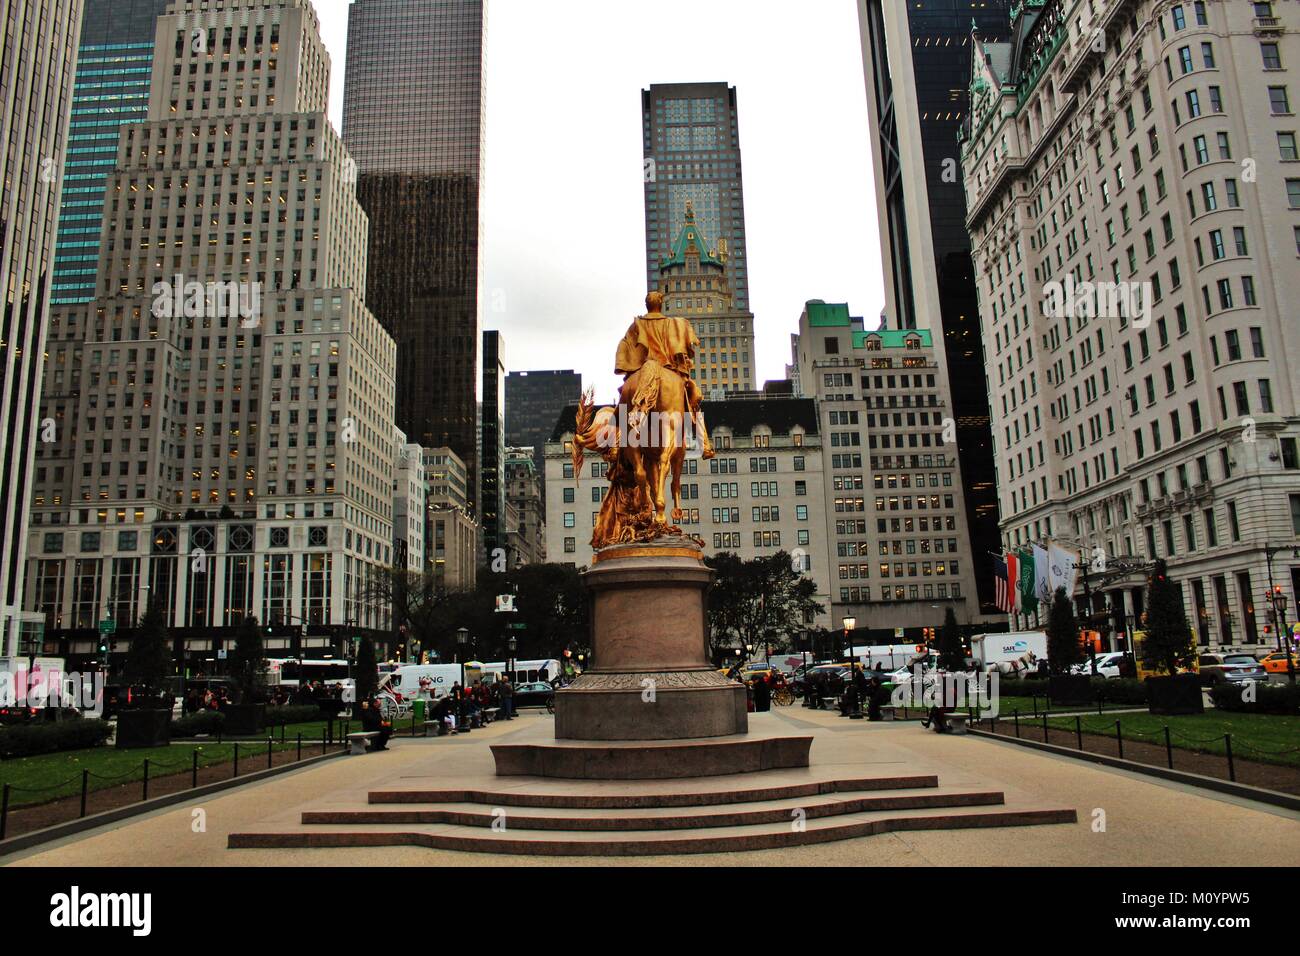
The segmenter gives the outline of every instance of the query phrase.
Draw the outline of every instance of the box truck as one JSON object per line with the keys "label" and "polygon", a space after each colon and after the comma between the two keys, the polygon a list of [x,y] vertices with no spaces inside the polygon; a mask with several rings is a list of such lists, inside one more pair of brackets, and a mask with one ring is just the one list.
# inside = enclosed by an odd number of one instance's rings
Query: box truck
{"label": "box truck", "polygon": [[979,669],[986,672],[995,669],[1004,674],[1021,674],[1037,670],[1039,662],[1047,660],[1047,637],[1044,631],[978,634],[971,638],[971,654]]}

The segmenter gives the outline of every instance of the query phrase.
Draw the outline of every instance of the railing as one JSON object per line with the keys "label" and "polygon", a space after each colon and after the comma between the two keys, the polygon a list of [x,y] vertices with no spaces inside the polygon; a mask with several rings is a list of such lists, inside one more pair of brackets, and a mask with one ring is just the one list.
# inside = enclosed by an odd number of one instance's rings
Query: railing
{"label": "railing", "polygon": [[[125,781],[138,775],[141,788],[139,802],[149,800],[150,783],[158,780],[158,770],[175,775],[190,771],[190,790],[199,787],[199,769],[222,766],[225,761],[200,766],[201,747],[194,747],[188,763],[172,763],[144,757],[142,763],[119,774],[105,775],[86,769],[82,770],[79,777],[71,777],[54,785],[32,788],[6,783],[0,789],[0,841],[8,835],[10,811],[26,809],[22,807],[11,808],[11,795],[22,793],[54,793],[65,791],[71,785],[79,782],[79,807],[77,819],[86,818],[92,779],[103,781]],[[295,746],[292,764],[304,760],[304,738],[299,732],[293,745],[281,738],[278,746],[273,736],[268,736],[265,741],[266,770],[274,767],[274,753],[288,753],[290,746]],[[241,755],[241,741],[232,740],[231,780],[240,776],[240,755],[246,760],[256,759],[263,755],[261,748],[247,749],[247,741]],[[334,744],[331,733],[320,740],[320,755],[325,755]],[[346,745],[345,736],[340,735],[340,745]],[[36,805],[44,805],[52,801],[45,801]],[[314,749],[314,740],[308,744]]]}
{"label": "railing", "polygon": [[[1206,737],[1193,737],[1175,730],[1166,724],[1160,731],[1138,731],[1131,728],[1126,733],[1119,719],[1100,727],[1084,726],[1084,714],[1070,714],[1074,719],[1075,749],[1085,753],[1084,734],[1114,740],[1119,758],[1124,759],[1124,744],[1126,739],[1132,742],[1150,742],[1151,746],[1163,747],[1167,769],[1175,769],[1174,751],[1180,748],[1204,757],[1215,755],[1212,750],[1198,749],[1197,745],[1222,745],[1228,780],[1237,781],[1236,753],[1242,751],[1273,758],[1300,753],[1300,747],[1271,750],[1246,743],[1238,739],[1235,745],[1231,733]],[[1068,734],[1070,729],[1049,725],[1050,712],[1046,711],[1032,715],[1033,734],[1041,734],[1043,743],[1051,743],[1051,731]],[[990,733],[998,734],[999,717],[983,718],[972,707],[969,719],[985,726]],[[1021,715],[1017,708],[1010,717],[1014,730],[1009,734],[1003,731],[1002,735],[1023,739]],[[1189,747],[1175,747],[1174,740],[1193,745]],[[1028,722],[1031,715],[1024,715]]]}

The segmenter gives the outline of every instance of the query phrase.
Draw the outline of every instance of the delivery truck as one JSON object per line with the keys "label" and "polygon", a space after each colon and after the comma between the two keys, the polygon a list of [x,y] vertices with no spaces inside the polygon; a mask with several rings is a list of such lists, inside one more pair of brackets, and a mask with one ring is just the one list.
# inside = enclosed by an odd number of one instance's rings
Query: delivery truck
{"label": "delivery truck", "polygon": [[971,638],[971,654],[979,670],[986,672],[995,669],[1004,674],[1020,674],[1037,670],[1039,663],[1047,661],[1047,637],[1045,631],[1027,631],[1021,632],[978,634]]}

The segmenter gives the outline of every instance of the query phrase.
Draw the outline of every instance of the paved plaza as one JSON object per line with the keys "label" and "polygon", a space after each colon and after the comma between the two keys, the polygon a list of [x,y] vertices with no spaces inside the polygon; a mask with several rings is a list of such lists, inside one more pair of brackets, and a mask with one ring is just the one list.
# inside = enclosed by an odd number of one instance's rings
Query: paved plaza
{"label": "paved plaza", "polygon": [[[863,777],[938,774],[941,787],[1004,791],[1007,808],[1051,806],[1076,809],[1078,823],[1004,828],[900,832],[782,849],[672,856],[600,857],[600,865],[1019,865],[1169,866],[1292,865],[1300,853],[1300,814],[995,741],[928,733],[913,722],[877,723],[844,720],[833,713],[796,709],[751,715],[751,732],[814,735],[812,769],[780,772],[783,780],[814,774]],[[464,737],[394,740],[387,752],[339,758],[275,778],[115,824],[11,857],[8,866],[122,866],[559,865],[585,865],[593,857],[534,857],[402,847],[227,849],[230,833],[296,828],[303,812],[365,806],[369,790],[464,787],[500,790],[521,786],[520,779],[495,777],[489,743],[550,739],[552,718],[531,712],[510,723],[497,723]],[[545,782],[544,786],[570,790],[629,786],[626,782]],[[204,810],[206,831],[192,832],[196,808]],[[1093,832],[1097,809],[1105,811],[1105,832]],[[647,781],[632,784],[662,789],[667,782]]]}

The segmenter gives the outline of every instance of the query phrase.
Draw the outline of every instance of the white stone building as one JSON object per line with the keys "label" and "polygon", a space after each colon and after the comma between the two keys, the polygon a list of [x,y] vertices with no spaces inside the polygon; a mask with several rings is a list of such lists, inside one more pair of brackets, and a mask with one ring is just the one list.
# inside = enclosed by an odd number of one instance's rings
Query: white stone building
{"label": "white stone building", "polygon": [[1051,0],[1017,5],[1006,42],[972,38],[972,109],[961,146],[996,447],[1002,534],[1007,547],[1051,539],[1077,546],[1115,571],[1128,558],[1135,569],[1092,584],[1094,608],[1111,607],[1118,629],[1140,623],[1146,563],[1165,558],[1202,646],[1263,649],[1276,643],[1264,599],[1271,586],[1282,588],[1294,619],[1300,572],[1300,389],[1288,363],[1300,348],[1295,302],[1300,301],[1300,169],[1295,111],[1300,88],[1288,71],[1300,64],[1300,10],[1292,3],[1144,0]]}

